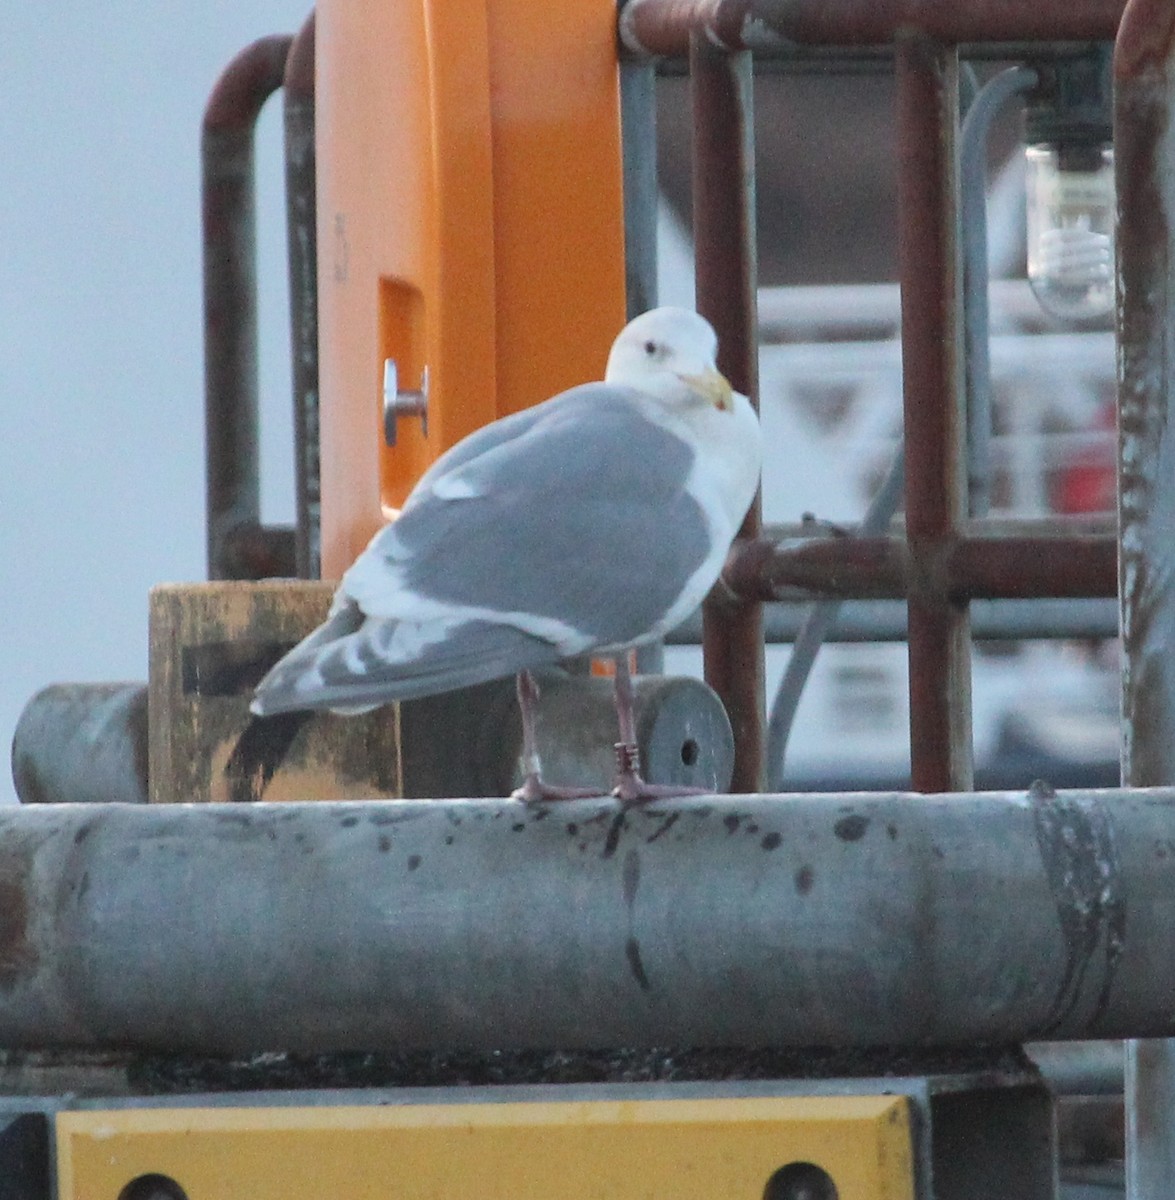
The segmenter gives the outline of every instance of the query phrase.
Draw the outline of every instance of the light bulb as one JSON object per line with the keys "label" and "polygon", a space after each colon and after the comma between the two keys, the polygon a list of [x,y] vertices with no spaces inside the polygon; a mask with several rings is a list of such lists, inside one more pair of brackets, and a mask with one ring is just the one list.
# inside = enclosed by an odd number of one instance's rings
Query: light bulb
{"label": "light bulb", "polygon": [[1104,143],[1070,148],[1044,143],[1026,146],[1027,230],[1027,275],[1041,306],[1061,319],[1086,320],[1105,315],[1114,307],[1114,238],[1115,196],[1112,146]]}
{"label": "light bulb", "polygon": [[1085,321],[1104,316],[1114,307],[1114,245],[1115,203],[1112,128],[1111,44],[1102,42],[1081,53],[1034,64],[1039,82],[1028,96],[1024,113],[1024,134],[1026,161],[1027,263],[1029,281],[1042,307],[1062,319]]}

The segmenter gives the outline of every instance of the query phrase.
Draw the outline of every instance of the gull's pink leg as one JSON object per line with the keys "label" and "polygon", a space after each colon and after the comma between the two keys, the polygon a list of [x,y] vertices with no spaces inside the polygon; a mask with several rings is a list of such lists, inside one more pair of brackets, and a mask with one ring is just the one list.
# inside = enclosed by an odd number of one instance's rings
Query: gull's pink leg
{"label": "gull's pink leg", "polygon": [[614,682],[614,696],[620,739],[615,745],[617,775],[612,794],[626,806],[639,804],[654,799],[693,794],[706,794],[707,789],[681,785],[648,783],[640,776],[640,759],[636,733],[635,712],[635,697],[627,652],[617,655]]}
{"label": "gull's pink leg", "polygon": [[601,789],[562,787],[547,784],[542,780],[535,728],[536,708],[540,692],[537,682],[529,670],[524,670],[517,675],[517,693],[521,717],[523,740],[521,760],[523,779],[521,786],[512,793],[512,798],[529,803],[536,803],[544,801],[599,797],[606,793]]}

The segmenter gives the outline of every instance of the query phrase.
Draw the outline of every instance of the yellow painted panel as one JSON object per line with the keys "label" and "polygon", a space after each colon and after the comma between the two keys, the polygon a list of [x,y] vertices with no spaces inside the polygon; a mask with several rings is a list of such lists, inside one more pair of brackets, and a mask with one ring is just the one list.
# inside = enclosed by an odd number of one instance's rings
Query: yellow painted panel
{"label": "yellow painted panel", "polygon": [[914,1188],[907,1100],[890,1096],[454,1104],[447,1105],[133,1109],[60,1113],[56,1118],[60,1200],[116,1200],[132,1179],[156,1173],[175,1181],[190,1200],[454,1200],[475,1194],[481,1200],[601,1200],[626,1197],[714,1200],[762,1200],[768,1179],[788,1163],[809,1162],[829,1173],[840,1200],[913,1200]]}

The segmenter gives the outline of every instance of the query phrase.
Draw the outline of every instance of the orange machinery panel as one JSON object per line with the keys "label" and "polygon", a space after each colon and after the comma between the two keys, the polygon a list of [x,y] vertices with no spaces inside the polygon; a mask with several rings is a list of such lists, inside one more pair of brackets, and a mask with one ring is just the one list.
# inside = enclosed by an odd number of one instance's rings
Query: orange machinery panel
{"label": "orange machinery panel", "polygon": [[[436,457],[472,430],[577,383],[600,377],[611,341],[624,321],[623,199],[614,0],[320,0],[317,9],[316,111],[317,115],[323,576],[337,579]],[[383,443],[383,363],[395,359],[401,389],[418,389],[427,366],[429,390],[427,436],[418,418],[400,419],[394,448]]]}

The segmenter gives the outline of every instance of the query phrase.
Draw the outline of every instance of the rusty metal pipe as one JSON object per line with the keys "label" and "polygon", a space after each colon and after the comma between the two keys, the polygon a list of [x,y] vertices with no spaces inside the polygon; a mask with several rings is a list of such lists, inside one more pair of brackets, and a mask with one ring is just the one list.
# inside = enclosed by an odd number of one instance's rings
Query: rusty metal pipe
{"label": "rusty metal pipe", "polygon": [[753,0],[752,16],[791,40],[812,44],[839,45],[879,45],[913,33],[947,44],[990,42],[1070,41],[1104,40],[1114,38],[1125,0],[1050,0],[1028,5],[1019,0],[811,0]]}
{"label": "rusty metal pipe", "polygon": [[966,607],[934,594],[933,581],[942,547],[966,518],[966,465],[963,449],[961,282],[957,241],[958,193],[956,141],[959,105],[956,53],[921,36],[904,33],[897,41],[895,59],[899,153],[899,233],[907,549],[914,585],[908,594],[911,776],[915,790],[931,792],[968,789],[972,778],[970,703],[970,635]]}
{"label": "rusty metal pipe", "polygon": [[681,57],[688,53],[690,34],[697,33],[714,46],[733,51],[783,49],[790,43],[811,46],[869,47],[888,46],[901,35],[919,34],[946,44],[1111,40],[1115,34],[1125,0],[1054,0],[1028,5],[1019,0],[960,0],[932,2],[925,0],[629,0],[619,17],[622,43],[636,54]]}
{"label": "rusty metal pipe", "polygon": [[980,537],[959,538],[948,559],[948,596],[956,602],[964,598],[1033,597],[1071,598],[1092,597],[1112,597],[1116,595],[1117,546],[1115,537],[1088,535],[1068,538],[1033,537],[994,539]]}
{"label": "rusty metal pipe", "polygon": [[761,796],[700,797],[621,812],[614,804],[589,801],[534,807],[498,800],[255,805],[41,806],[0,811],[0,1040],[9,1049],[69,1047],[226,1054],[273,1049],[291,1051],[699,1046],[925,1046],[1175,1033],[1175,907],[1168,903],[1170,859],[1154,852],[1175,840],[1175,788],[1149,793]]}
{"label": "rusty metal pipe", "polygon": [[255,122],[266,99],[281,85],[292,38],[277,36],[259,39],[239,54],[221,74],[207,102],[202,125],[202,162],[204,273],[206,461],[208,563],[209,579],[258,578],[266,574],[293,574],[293,564],[284,560],[293,540],[287,531],[272,532],[260,524],[257,371],[257,301],[253,143]]}
{"label": "rusty metal pipe", "polygon": [[295,556],[298,577],[316,580],[320,574],[321,495],[319,441],[319,388],[316,210],[315,101],[314,51],[315,47],[315,15],[313,10],[290,47],[285,68],[283,86],[288,256],[290,299],[296,505]]}
{"label": "rusty metal pipe", "polygon": [[736,543],[724,572],[725,583],[740,597],[765,601],[797,599],[799,595],[867,599],[900,599],[914,594],[923,604],[961,603],[971,599],[1066,598],[1116,597],[1117,593],[1117,538],[1109,533],[1080,537],[1016,536],[993,537],[954,535],[924,547],[917,561],[905,541],[897,538],[806,538],[779,543],[763,538]]}
{"label": "rusty metal pipe", "polygon": [[[758,405],[757,274],[752,76],[750,54],[724,55],[698,38],[691,49],[691,86],[693,109],[693,206],[698,310],[713,323],[719,338],[719,366],[734,386]],[[759,792],[764,786],[765,667],[761,606],[754,600],[720,607],[708,602],[703,609],[703,652],[706,679],[724,701],[735,737],[734,792]],[[761,529],[761,499],[757,496],[742,526],[741,536],[755,538]]]}

